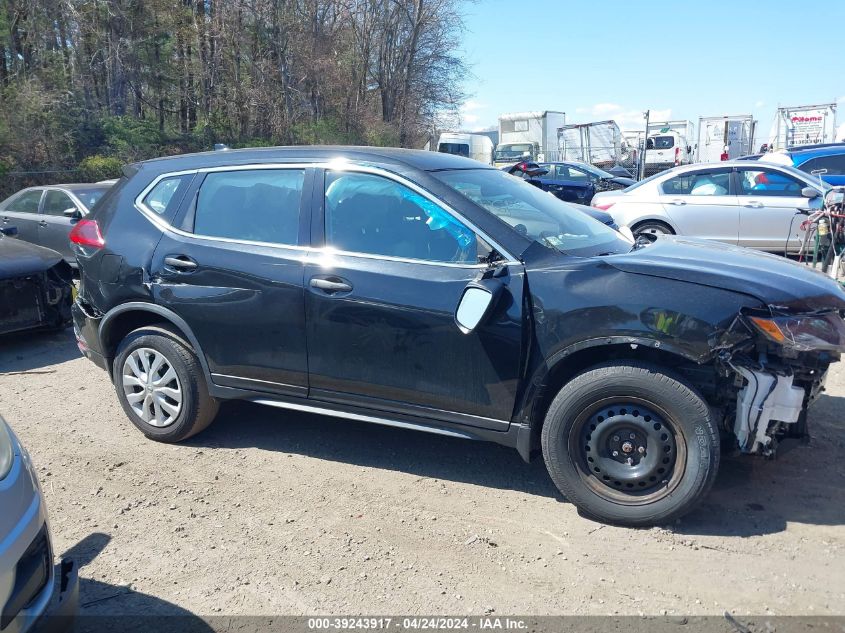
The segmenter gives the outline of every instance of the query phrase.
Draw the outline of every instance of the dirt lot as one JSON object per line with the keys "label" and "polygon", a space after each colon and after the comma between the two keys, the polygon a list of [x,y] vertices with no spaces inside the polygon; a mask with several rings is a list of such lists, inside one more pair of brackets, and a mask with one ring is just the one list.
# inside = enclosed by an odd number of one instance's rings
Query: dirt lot
{"label": "dirt lot", "polygon": [[661,614],[845,614],[845,434],[845,369],[835,368],[825,396],[813,407],[813,442],[770,461],[727,458],[713,491],[699,510],[672,526],[641,531],[607,527],[583,518],[555,490],[541,461],[526,466],[514,451],[496,446],[271,409],[243,403],[225,405],[212,428],[180,446],[147,442],[124,417],[105,373],[79,356],[69,331],[58,335],[21,335],[0,341],[0,409],[33,456],[47,497],[57,553],[68,551],[83,564],[82,613],[175,613],[183,609],[196,614],[383,613]]}

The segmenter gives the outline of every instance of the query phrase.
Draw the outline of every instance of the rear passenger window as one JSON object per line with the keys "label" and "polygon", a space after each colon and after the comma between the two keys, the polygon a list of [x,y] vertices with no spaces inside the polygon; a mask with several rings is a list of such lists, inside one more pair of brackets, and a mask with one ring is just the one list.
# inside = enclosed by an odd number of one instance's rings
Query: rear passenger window
{"label": "rear passenger window", "polygon": [[730,170],[683,173],[666,180],[661,187],[664,194],[673,195],[712,196],[729,195]]}
{"label": "rear passenger window", "polygon": [[193,178],[193,174],[178,176],[165,178],[158,182],[143,200],[145,206],[154,212],[158,215],[170,220],[175,213],[188,186]]}
{"label": "rear passenger window", "polygon": [[299,231],[300,206],[304,177],[304,169],[262,169],[256,170],[213,172],[206,175],[197,197],[193,232],[198,235],[290,245],[296,245]]}

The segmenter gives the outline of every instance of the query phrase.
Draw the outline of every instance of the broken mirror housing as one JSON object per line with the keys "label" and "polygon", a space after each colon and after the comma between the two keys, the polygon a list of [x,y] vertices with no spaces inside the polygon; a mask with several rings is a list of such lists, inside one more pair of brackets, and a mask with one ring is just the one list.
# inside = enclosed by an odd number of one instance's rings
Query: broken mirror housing
{"label": "broken mirror housing", "polygon": [[768,317],[754,316],[747,317],[749,323],[769,340],[780,345],[800,352],[813,351],[845,351],[845,322],[839,314],[834,312],[822,313],[823,314]]}

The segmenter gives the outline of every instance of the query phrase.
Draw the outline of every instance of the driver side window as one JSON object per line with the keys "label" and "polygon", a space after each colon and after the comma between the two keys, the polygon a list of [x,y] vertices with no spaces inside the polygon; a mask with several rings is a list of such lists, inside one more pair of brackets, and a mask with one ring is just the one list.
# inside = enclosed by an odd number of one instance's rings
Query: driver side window
{"label": "driver side window", "polygon": [[327,171],[325,183],[325,217],[326,245],[342,251],[438,262],[477,264],[480,243],[473,231],[432,201],[400,183],[378,175],[339,171]]}

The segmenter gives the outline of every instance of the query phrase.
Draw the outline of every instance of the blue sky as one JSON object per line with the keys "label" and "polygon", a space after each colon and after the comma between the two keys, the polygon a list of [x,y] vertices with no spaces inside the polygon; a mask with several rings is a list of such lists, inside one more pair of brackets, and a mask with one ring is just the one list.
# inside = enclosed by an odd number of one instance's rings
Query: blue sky
{"label": "blue sky", "polygon": [[[480,0],[466,5],[465,57],[475,75],[464,87],[471,96],[461,110],[463,129],[478,129],[495,126],[499,113],[535,110],[563,110],[569,123],[614,119],[626,130],[642,121],[642,110],[649,109],[660,117],[697,121],[698,117],[754,113],[762,130],[768,131],[778,105],[788,106],[839,102],[838,123],[845,123],[845,40],[837,33],[845,24],[845,0],[694,1],[682,0],[544,0],[536,3],[522,0]],[[815,28],[823,34],[811,36]]]}

